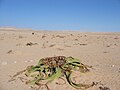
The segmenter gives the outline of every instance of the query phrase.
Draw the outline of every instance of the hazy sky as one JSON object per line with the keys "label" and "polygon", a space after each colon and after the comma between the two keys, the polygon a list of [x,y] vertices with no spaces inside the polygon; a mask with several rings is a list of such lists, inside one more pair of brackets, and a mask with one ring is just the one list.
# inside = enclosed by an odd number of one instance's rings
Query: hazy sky
{"label": "hazy sky", "polygon": [[8,26],[22,28],[29,28],[43,30],[68,30],[95,31],[107,31],[105,32],[119,31],[120,33],[120,0],[0,0],[0,26]]}

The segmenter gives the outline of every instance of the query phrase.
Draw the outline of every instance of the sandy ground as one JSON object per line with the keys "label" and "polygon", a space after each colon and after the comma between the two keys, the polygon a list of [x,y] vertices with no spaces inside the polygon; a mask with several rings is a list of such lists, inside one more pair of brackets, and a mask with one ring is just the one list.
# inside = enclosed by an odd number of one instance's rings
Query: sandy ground
{"label": "sandy ground", "polygon": [[[78,83],[79,82],[87,83],[98,82],[99,84],[88,89],[86,90],[120,90],[120,33],[87,33],[67,31],[53,31],[45,31],[19,30],[15,29],[15,30],[2,28],[1,30],[0,28],[0,90],[32,90],[29,85],[27,85],[19,80],[19,79],[15,81],[11,82],[7,81],[10,80],[10,75],[14,75],[17,72],[25,69],[27,66],[32,65],[36,65],[40,58],[54,56],[62,55],[67,56],[72,56],[80,59],[82,63],[86,64],[93,67],[92,69],[91,67],[90,72],[89,72],[83,75],[82,74],[76,79]],[[55,83],[57,82],[63,82],[59,80],[56,80],[48,85],[51,90],[76,90],[67,83],[63,85],[59,85]],[[30,42],[34,44],[35,45],[30,46],[26,44]],[[42,88],[41,90],[46,90],[46,88]],[[100,89],[101,86],[103,89]],[[75,75],[78,76],[78,74]]]}

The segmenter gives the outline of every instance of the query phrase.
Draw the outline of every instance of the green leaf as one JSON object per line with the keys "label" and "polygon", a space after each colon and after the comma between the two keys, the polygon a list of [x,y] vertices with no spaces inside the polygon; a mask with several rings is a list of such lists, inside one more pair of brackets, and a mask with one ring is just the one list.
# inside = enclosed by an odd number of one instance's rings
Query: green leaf
{"label": "green leaf", "polygon": [[77,89],[86,89],[90,87],[92,87],[92,85],[88,84],[84,84],[80,83],[78,84],[74,83],[71,79],[71,76],[72,72],[65,72],[65,75],[68,82],[71,86]]}
{"label": "green leaf", "polygon": [[62,74],[62,69],[60,68],[56,68],[56,72],[55,72],[45,80],[52,81],[55,79],[59,78]]}

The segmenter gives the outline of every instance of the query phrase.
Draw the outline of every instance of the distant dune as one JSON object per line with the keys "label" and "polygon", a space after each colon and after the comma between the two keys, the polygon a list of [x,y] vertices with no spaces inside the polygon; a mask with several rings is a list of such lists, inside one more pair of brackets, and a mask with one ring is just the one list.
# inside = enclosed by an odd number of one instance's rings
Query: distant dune
{"label": "distant dune", "polygon": [[33,30],[29,28],[22,28],[10,27],[0,27],[0,30],[4,30],[8,31],[6,30],[10,31],[21,30]]}

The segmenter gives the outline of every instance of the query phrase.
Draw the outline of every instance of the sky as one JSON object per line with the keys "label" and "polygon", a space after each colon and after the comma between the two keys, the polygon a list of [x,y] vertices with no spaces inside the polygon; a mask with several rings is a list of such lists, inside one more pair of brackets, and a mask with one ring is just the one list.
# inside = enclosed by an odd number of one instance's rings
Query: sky
{"label": "sky", "polygon": [[10,27],[25,28],[29,28],[37,30],[75,30],[93,32],[120,32],[120,0],[0,0],[0,27]]}

